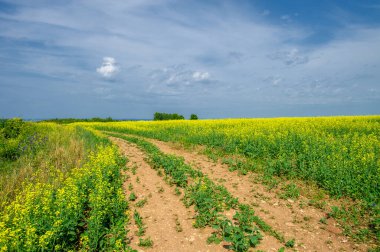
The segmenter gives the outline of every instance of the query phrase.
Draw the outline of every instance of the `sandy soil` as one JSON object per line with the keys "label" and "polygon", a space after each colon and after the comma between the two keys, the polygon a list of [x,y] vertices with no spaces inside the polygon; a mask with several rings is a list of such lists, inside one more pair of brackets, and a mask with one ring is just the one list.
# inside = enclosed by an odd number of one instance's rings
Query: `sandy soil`
{"label": "sandy soil", "polygon": [[[194,213],[193,208],[186,208],[180,200],[180,197],[174,194],[174,187],[171,187],[165,183],[162,177],[158,176],[156,171],[151,168],[144,160],[145,154],[133,144],[127,142],[123,140],[111,137],[111,140],[118,145],[121,151],[129,160],[127,166],[132,167],[137,167],[135,175],[128,171],[129,178],[124,182],[127,200],[130,194],[129,185],[132,184],[133,188],[133,192],[137,195],[137,199],[131,204],[132,212],[135,208],[143,218],[143,221],[146,227],[146,233],[143,238],[150,237],[153,242],[153,248],[143,248],[138,246],[139,238],[134,232],[138,230],[132,217],[129,229],[128,237],[131,241],[131,247],[140,251],[227,251],[222,244],[218,245],[214,244],[208,245],[206,241],[212,232],[212,228],[196,229],[192,226]],[[137,201],[147,198],[147,202],[143,207],[139,208],[135,206]]]}

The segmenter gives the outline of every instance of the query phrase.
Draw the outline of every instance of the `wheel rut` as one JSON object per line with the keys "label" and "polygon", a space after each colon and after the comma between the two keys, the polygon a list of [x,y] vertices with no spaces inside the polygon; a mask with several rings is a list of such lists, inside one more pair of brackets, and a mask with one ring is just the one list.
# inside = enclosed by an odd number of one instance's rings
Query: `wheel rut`
{"label": "wheel rut", "polygon": [[[132,190],[138,198],[133,202],[129,202],[132,210],[136,209],[141,216],[146,227],[145,233],[144,237],[149,237],[153,242],[153,247],[149,248],[138,246],[139,238],[136,234],[137,229],[131,213],[128,236],[131,242],[131,247],[140,251],[227,251],[222,244],[207,244],[207,239],[212,233],[212,228],[196,229],[192,226],[194,213],[193,208],[186,208],[180,200],[180,197],[174,194],[174,187],[170,187],[144,159],[146,154],[135,145],[118,138],[110,137],[111,141],[119,147],[121,152],[130,160],[127,165],[130,169],[135,169],[135,173],[128,172],[129,178],[125,181],[124,185],[127,201]],[[137,202],[146,199],[146,203],[141,207],[137,207]]]}
{"label": "wheel rut", "polygon": [[[255,209],[256,214],[275,229],[285,235],[286,240],[295,239],[296,245],[294,249],[298,251],[367,251],[368,247],[364,244],[356,244],[343,235],[341,230],[335,221],[330,218],[325,224],[320,222],[320,219],[326,217],[326,213],[319,209],[310,206],[300,207],[298,203],[292,200],[287,200],[281,199],[273,192],[269,192],[262,184],[255,182],[255,175],[251,174],[245,176],[239,175],[237,171],[233,172],[228,171],[228,166],[211,160],[204,155],[188,151],[174,143],[168,143],[153,139],[145,138],[144,139],[154,144],[163,152],[167,154],[172,154],[183,157],[186,163],[198,168],[205,174],[206,174],[214,181],[221,184],[227,188],[233,196],[238,197],[240,202],[253,205]],[[274,239],[269,239],[266,237],[258,248],[267,251],[275,251],[279,248],[278,241]]]}

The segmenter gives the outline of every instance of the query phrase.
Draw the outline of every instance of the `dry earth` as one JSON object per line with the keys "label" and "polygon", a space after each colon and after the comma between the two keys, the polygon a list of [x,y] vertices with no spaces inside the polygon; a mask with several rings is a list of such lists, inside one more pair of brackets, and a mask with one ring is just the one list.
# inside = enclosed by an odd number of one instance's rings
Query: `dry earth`
{"label": "dry earth", "polygon": [[[142,207],[138,208],[132,205],[132,209],[136,209],[143,218],[143,223],[147,226],[145,237],[150,237],[153,242],[153,248],[142,248],[138,247],[139,239],[135,233],[137,229],[132,218],[130,227],[132,227],[128,234],[131,241],[131,247],[140,251],[228,251],[221,245],[207,244],[206,240],[211,235],[212,230],[208,228],[204,229],[196,229],[192,226],[194,210],[190,208],[186,208],[180,200],[180,197],[174,194],[174,187],[171,187],[165,183],[162,177],[158,176],[156,171],[151,168],[144,160],[145,154],[133,144],[127,142],[116,138],[110,138],[114,143],[118,145],[123,154],[129,159],[128,166],[130,167],[137,166],[136,174],[128,173],[130,178],[126,180],[124,186],[126,193],[127,201],[130,193],[128,188],[131,183],[133,187],[133,191],[137,196],[136,202],[142,199],[147,199],[147,203]],[[139,182],[136,181],[138,176]]]}

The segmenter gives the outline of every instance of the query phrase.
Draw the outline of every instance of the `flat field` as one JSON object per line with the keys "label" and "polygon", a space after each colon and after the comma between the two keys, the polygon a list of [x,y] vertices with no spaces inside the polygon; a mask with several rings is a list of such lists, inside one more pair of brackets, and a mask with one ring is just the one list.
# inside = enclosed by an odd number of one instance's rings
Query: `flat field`
{"label": "flat field", "polygon": [[10,120],[2,124],[0,154],[2,195],[0,225],[0,246],[2,250],[71,250],[218,251],[285,251],[365,251],[379,249],[380,234],[380,116],[354,116],[344,117],[197,120],[79,123],[61,125],[50,123],[24,123]]}

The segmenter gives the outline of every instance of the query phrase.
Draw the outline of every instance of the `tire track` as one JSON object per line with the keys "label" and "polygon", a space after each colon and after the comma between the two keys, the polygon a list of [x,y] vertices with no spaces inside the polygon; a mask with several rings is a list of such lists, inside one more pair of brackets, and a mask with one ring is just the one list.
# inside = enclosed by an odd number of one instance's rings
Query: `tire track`
{"label": "tire track", "polygon": [[[341,234],[342,232],[335,221],[330,218],[326,225],[319,222],[327,213],[313,207],[307,207],[301,208],[294,201],[279,199],[275,193],[268,192],[263,185],[254,182],[254,175],[248,176],[241,176],[236,172],[229,172],[227,166],[220,163],[215,163],[203,155],[197,154],[187,151],[175,144],[171,144],[153,139],[143,138],[154,144],[163,152],[167,154],[172,154],[183,157],[186,163],[199,168],[204,173],[208,175],[211,179],[224,185],[233,196],[238,197],[241,202],[258,206],[255,213],[276,230],[284,234],[288,240],[295,238],[296,244],[295,249],[299,251],[367,251],[369,247],[364,244],[356,244],[351,241],[345,236]],[[267,247],[268,242],[263,240],[262,245],[257,248],[272,251],[276,251],[277,247],[271,246]]]}
{"label": "tire track", "polygon": [[[166,184],[163,180],[144,160],[145,154],[135,145],[114,137],[109,138],[117,145],[118,145],[122,153],[129,158],[128,165],[131,169],[134,165],[136,169],[136,174],[127,174],[131,176],[124,184],[125,191],[129,192],[130,183],[137,197],[136,202],[142,199],[148,199],[142,208],[138,208],[139,214],[143,217],[143,221],[146,227],[146,232],[145,237],[150,237],[153,242],[153,248],[142,248],[138,247],[139,240],[135,232],[137,229],[134,225],[134,220],[131,219],[131,229],[129,233],[129,238],[131,241],[131,247],[138,250],[145,251],[228,251],[221,245],[207,244],[207,239],[213,231],[211,228],[200,229],[196,229],[192,226],[194,211],[192,208],[186,208],[174,193],[174,188]],[[126,195],[128,200],[129,194]]]}

